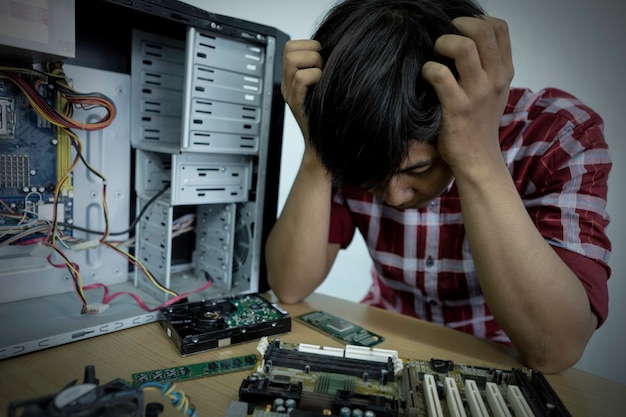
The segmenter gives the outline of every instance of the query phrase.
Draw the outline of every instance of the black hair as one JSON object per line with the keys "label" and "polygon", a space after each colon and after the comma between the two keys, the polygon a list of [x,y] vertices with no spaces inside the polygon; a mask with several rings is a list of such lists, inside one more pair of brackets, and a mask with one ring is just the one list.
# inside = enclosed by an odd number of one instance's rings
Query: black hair
{"label": "black hair", "polygon": [[[335,184],[348,184],[369,188],[381,186],[397,172],[413,140],[428,141],[435,144],[441,121],[441,111],[439,101],[433,87],[421,77],[421,67],[428,60],[443,62],[434,52],[434,41],[445,33],[459,33],[451,21],[456,17],[485,15],[483,9],[472,0],[345,0],[331,8],[312,37],[322,45],[321,54],[324,63],[321,79],[308,91],[304,108],[308,120],[311,145],[332,177]],[[453,63],[447,63],[450,68],[454,70]]]}

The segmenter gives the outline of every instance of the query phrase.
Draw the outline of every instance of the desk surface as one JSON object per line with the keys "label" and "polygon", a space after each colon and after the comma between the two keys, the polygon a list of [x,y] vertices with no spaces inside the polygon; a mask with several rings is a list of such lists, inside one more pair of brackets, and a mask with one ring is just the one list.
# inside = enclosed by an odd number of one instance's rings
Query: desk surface
{"label": "desk surface", "polygon": [[[192,355],[184,358],[180,356],[157,322],[0,361],[0,416],[5,414],[9,401],[29,399],[55,393],[72,381],[82,382],[85,366],[94,364],[97,377],[103,385],[117,377],[130,382],[133,373],[229,358],[256,352],[256,341]],[[360,325],[386,338],[385,342],[377,347],[397,350],[400,357],[430,360],[434,358],[452,360],[460,363],[508,368],[522,366],[512,350],[462,333],[379,309],[315,293],[299,305],[283,306],[293,317],[314,310],[324,310]],[[626,386],[576,369],[571,369],[560,374],[545,376],[573,416],[585,417],[622,416],[626,407]],[[200,416],[222,417],[230,402],[238,399],[238,386],[250,374],[249,370],[181,382],[176,385],[189,396],[196,407]],[[340,343],[294,320],[290,334],[276,336],[287,342],[342,347]],[[145,401],[158,401],[164,403],[165,411],[161,416],[180,416],[170,405],[156,393],[147,392]],[[266,297],[275,302],[271,294]]]}

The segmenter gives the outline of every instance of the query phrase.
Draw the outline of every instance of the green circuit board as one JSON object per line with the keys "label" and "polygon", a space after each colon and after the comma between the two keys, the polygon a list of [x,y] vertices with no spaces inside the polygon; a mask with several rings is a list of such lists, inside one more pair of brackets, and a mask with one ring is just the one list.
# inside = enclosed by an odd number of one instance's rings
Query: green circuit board
{"label": "green circuit board", "polygon": [[370,347],[377,345],[384,342],[385,338],[362,327],[356,324],[323,311],[313,311],[308,313],[297,316],[296,319],[346,344]]}
{"label": "green circuit board", "polygon": [[157,382],[162,383],[182,381],[217,375],[237,371],[251,369],[255,366],[258,358],[256,354],[249,354],[226,359],[204,362],[188,365],[145,371],[132,374],[132,384],[136,386],[149,382]]}

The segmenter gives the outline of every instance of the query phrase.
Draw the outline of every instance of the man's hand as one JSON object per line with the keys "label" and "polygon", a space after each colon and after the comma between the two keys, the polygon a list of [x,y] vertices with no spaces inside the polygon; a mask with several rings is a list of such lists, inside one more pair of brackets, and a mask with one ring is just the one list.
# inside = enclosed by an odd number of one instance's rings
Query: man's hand
{"label": "man's hand", "polygon": [[489,167],[491,162],[502,163],[502,158],[498,135],[499,122],[504,110],[508,96],[510,83],[514,75],[508,26],[503,20],[486,16],[481,18],[462,17],[455,19],[454,23],[463,36],[451,34],[441,36],[435,43],[435,53],[453,59],[459,75],[457,80],[447,66],[431,61],[424,64],[422,70],[423,77],[434,86],[442,107],[442,124],[438,142],[438,150],[443,159],[449,164],[455,175],[471,176],[475,169]]}
{"label": "man's hand", "polygon": [[290,40],[285,45],[283,60],[283,77],[281,87],[281,92],[285,101],[289,106],[305,138],[305,147],[308,147],[308,124],[303,109],[304,102],[308,88],[318,82],[322,73],[322,59],[319,53],[321,47],[320,43],[314,40]]}

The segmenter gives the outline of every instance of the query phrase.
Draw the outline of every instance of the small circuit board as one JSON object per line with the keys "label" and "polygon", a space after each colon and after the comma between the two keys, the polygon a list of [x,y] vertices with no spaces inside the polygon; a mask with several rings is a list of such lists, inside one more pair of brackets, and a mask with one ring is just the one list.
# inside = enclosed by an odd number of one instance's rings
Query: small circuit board
{"label": "small circuit board", "polygon": [[322,417],[326,416],[349,417],[533,417],[569,417],[570,414],[541,372],[525,368],[504,368],[463,364],[444,359],[416,359],[399,357],[397,351],[385,349],[348,345],[343,348],[288,343],[281,340],[262,338],[257,347],[262,356],[254,371],[239,387],[239,401],[248,404],[247,413],[255,417]]}
{"label": "small circuit board", "polygon": [[244,370],[253,369],[258,359],[256,354],[250,354],[236,357],[181,366],[140,372],[132,374],[132,383],[135,387],[148,382],[157,382],[162,383],[183,381]]}
{"label": "small circuit board", "polygon": [[319,310],[297,316],[296,319],[346,344],[370,347],[380,344],[386,339],[382,336],[374,333],[356,324],[323,311]]}

